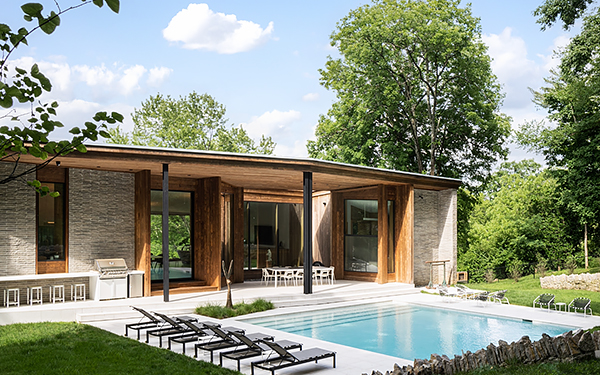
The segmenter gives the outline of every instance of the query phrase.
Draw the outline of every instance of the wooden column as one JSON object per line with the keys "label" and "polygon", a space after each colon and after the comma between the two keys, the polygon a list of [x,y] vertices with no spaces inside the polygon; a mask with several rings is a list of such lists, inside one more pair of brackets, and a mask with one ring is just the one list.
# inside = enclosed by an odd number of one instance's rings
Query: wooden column
{"label": "wooden column", "polygon": [[221,287],[221,230],[222,226],[221,209],[221,196],[220,189],[221,181],[220,177],[214,177],[199,180],[196,194],[194,244],[195,251],[194,262],[194,278],[197,280],[205,280],[207,286]]}
{"label": "wooden column", "polygon": [[344,233],[345,229],[344,216],[344,204],[343,195],[340,193],[332,192],[330,201],[331,207],[331,265],[335,267],[335,279],[344,279]]}
{"label": "wooden column", "polygon": [[395,231],[396,253],[395,255],[396,263],[395,267],[396,271],[396,281],[404,283],[414,283],[414,244],[413,240],[414,224],[414,189],[412,185],[406,185],[397,187],[396,202]]}
{"label": "wooden column", "polygon": [[388,210],[386,189],[384,185],[378,185],[378,264],[377,283],[382,284],[388,282],[388,245],[389,241],[388,224]]}
{"label": "wooden column", "polygon": [[233,235],[233,248],[234,270],[233,281],[237,283],[244,282],[244,246],[243,242],[244,234],[244,195],[243,188],[235,188],[234,191],[232,203],[233,209],[233,221],[232,225]]}
{"label": "wooden column", "polygon": [[135,174],[135,198],[134,202],[135,218],[135,269],[144,271],[144,277],[143,296],[151,296],[151,201],[151,174],[149,170],[143,170]]}

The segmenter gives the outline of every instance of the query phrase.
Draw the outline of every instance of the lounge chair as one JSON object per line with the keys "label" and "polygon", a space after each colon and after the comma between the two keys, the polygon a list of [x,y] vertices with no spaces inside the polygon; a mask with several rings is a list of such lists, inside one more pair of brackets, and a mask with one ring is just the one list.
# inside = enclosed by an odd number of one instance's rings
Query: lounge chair
{"label": "lounge chair", "polygon": [[183,354],[185,354],[186,348],[186,344],[192,342],[197,342],[204,338],[210,337],[213,333],[205,328],[210,325],[220,327],[220,325],[216,323],[208,322],[198,322],[182,321],[181,323],[187,326],[191,330],[188,332],[182,333],[176,336],[169,336],[168,348],[171,350],[173,342],[182,344],[182,348]]}
{"label": "lounge chair", "polygon": [[269,371],[274,375],[275,371],[284,368],[314,361],[316,364],[319,360],[331,357],[333,358],[333,367],[336,368],[336,354],[335,352],[319,348],[312,348],[293,353],[290,352],[281,346],[274,342],[263,341],[263,343],[272,349],[279,356],[272,357],[270,355],[264,360],[253,362],[251,364],[251,374],[254,375],[254,367]]}
{"label": "lounge chair", "polygon": [[[243,334],[244,331],[233,327],[227,328],[223,328],[211,326],[206,327],[214,334],[209,341],[195,344],[195,353],[194,357],[198,357],[198,351],[201,350],[210,352],[210,362],[213,363],[214,351],[219,350],[233,348],[244,345],[243,343],[234,336],[230,335],[231,332],[238,332]],[[260,333],[254,333],[246,335],[251,341],[263,341],[265,342],[274,340],[272,336]]]}
{"label": "lounge chair", "polygon": [[489,300],[493,302],[510,304],[509,300],[508,299],[505,295],[507,291],[508,290],[502,290],[500,291],[494,292],[489,294]]}
{"label": "lounge chair", "polygon": [[457,284],[456,286],[457,290],[457,293],[459,297],[465,299],[469,299],[481,292],[469,288],[461,284]]}
{"label": "lounge chair", "polygon": [[160,318],[165,321],[168,326],[153,330],[146,331],[146,343],[149,343],[150,336],[155,336],[159,338],[159,347],[162,347],[162,338],[166,336],[179,335],[187,333],[192,331],[189,327],[180,322],[183,320],[195,321],[195,319],[191,319],[191,320],[187,317],[180,317],[176,319],[180,320],[178,321],[163,314],[154,312],[154,314]]}
{"label": "lounge chair", "polygon": [[[135,310],[139,312],[143,315],[142,320],[136,323],[128,324],[125,325],[125,336],[128,336],[128,330],[133,330],[137,331],[137,340],[140,340],[140,334],[141,330],[147,329],[156,328],[164,324],[165,322],[157,318],[148,312],[140,308],[134,306],[130,306]],[[147,321],[143,321],[144,317],[148,319]]]}
{"label": "lounge chair", "polygon": [[555,295],[546,293],[543,293],[536,297],[533,302],[533,307],[535,308],[537,304],[541,307],[545,307],[549,310],[551,306],[555,306],[554,302],[555,298]]}
{"label": "lounge chair", "polygon": [[474,295],[472,297],[473,300],[481,302],[487,302],[489,299],[489,292],[485,291]]}
{"label": "lounge chair", "polygon": [[592,315],[591,300],[588,298],[581,297],[577,297],[570,302],[568,306],[568,311],[570,312],[572,308],[576,313],[579,309],[580,310],[582,311],[585,316],[588,309],[590,311],[590,315]]}
{"label": "lounge chair", "polygon": [[[237,370],[240,371],[240,360],[255,357],[261,355],[266,351],[272,350],[268,346],[263,343],[253,341],[242,333],[236,332],[231,332],[229,333],[241,342],[246,345],[246,347],[226,352],[220,352],[220,366],[223,366],[223,358],[228,358],[237,362]],[[302,350],[302,345],[303,344],[287,340],[278,340],[276,343],[287,350],[294,349],[298,349]]]}
{"label": "lounge chair", "polygon": [[453,297],[457,296],[457,294],[450,292],[448,288],[447,287],[443,287],[439,286],[438,289],[439,295],[442,297]]}

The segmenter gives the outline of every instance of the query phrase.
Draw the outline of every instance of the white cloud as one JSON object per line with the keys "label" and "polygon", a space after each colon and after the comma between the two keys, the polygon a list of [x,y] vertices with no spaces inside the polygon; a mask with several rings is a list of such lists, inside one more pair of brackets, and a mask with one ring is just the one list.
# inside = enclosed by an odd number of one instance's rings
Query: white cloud
{"label": "white cloud", "polygon": [[101,66],[96,66],[90,67],[86,65],[74,66],[72,70],[79,74],[79,80],[85,82],[89,86],[99,86],[110,85],[115,79],[117,75],[115,72],[111,71],[102,64]]}
{"label": "white cloud", "polygon": [[556,54],[563,50],[567,46],[571,40],[571,38],[565,35],[562,35],[554,39],[553,44],[549,49],[550,55],[539,55],[537,56],[545,62],[544,69],[548,71],[554,70],[558,66],[560,62],[560,58]]}
{"label": "white cloud", "polygon": [[130,68],[125,69],[123,77],[119,81],[120,86],[122,90],[122,95],[128,95],[134,91],[134,90],[139,89],[139,83],[142,77],[147,71],[147,69],[140,65],[136,65]]}
{"label": "white cloud", "polygon": [[320,95],[317,93],[309,93],[305,95],[302,98],[303,101],[316,101],[319,99]]}
{"label": "white cloud", "polygon": [[164,67],[160,67],[158,68],[154,68],[150,69],[148,78],[147,83],[150,86],[156,87],[161,85],[168,77],[173,71],[172,69]]}
{"label": "white cloud", "polygon": [[259,25],[250,21],[238,20],[235,14],[216,13],[209,9],[208,4],[190,4],[187,8],[180,11],[172,18],[167,27],[163,31],[163,37],[170,42],[182,42],[184,48],[214,51],[221,54],[230,54],[248,51],[264,43],[270,38],[274,28],[272,22],[264,29]]}
{"label": "white cloud", "polygon": [[289,130],[289,125],[297,121],[301,118],[300,112],[293,110],[282,112],[274,109],[273,111],[267,112],[257,117],[253,117],[250,122],[246,124],[242,124],[252,138],[258,139],[261,135],[272,136],[277,143],[277,138],[284,133]]}

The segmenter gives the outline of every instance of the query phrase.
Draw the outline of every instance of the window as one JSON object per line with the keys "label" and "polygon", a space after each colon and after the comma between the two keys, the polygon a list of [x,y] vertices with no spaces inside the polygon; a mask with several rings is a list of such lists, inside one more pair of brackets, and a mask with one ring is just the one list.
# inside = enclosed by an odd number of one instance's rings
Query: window
{"label": "window", "polygon": [[64,183],[42,183],[42,186],[48,187],[50,191],[58,192],[60,195],[55,198],[48,195],[38,197],[37,233],[38,235],[38,262],[57,261],[66,261],[66,207],[65,205],[66,187]]}
{"label": "window", "polygon": [[[188,280],[193,278],[192,225],[192,192],[169,191],[169,280]],[[151,190],[151,280],[156,281],[163,281],[162,233],[162,200],[163,192],[160,190]]]}
{"label": "window", "polygon": [[252,202],[245,202],[244,209],[245,228],[244,226],[244,246],[245,252],[244,269],[252,269],[276,266],[303,266],[302,224],[303,212],[303,204],[297,204]]}
{"label": "window", "polygon": [[[345,207],[344,252],[344,266],[346,271],[377,273],[378,271],[378,204],[377,200],[345,200]],[[388,201],[389,244],[388,249],[388,272],[394,272],[393,221],[393,201]]]}

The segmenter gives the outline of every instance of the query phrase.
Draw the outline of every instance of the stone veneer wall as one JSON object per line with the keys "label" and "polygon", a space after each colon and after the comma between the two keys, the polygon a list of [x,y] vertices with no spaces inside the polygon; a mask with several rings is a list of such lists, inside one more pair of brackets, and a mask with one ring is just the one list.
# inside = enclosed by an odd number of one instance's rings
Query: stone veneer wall
{"label": "stone veneer wall", "polygon": [[[0,185],[0,276],[6,276],[30,274],[35,274],[36,266],[36,195],[33,189],[21,181],[15,181]],[[8,175],[15,164],[0,162],[0,177]],[[20,171],[24,170],[25,166],[21,165],[18,169]]]}
{"label": "stone veneer wall", "polygon": [[[429,265],[424,262],[432,260],[452,260],[446,264],[446,282],[455,281],[457,248],[457,230],[456,217],[457,201],[456,190],[452,189],[440,191],[434,191],[414,189],[414,282],[417,287],[429,284],[430,272]],[[443,266],[434,266],[433,282],[437,284],[443,281]]]}
{"label": "stone veneer wall", "polygon": [[89,170],[69,169],[69,272],[83,272],[95,269],[94,260],[100,258],[124,258],[129,268],[134,268],[135,253],[134,246],[135,233],[134,222],[135,218],[134,205],[135,190],[134,181],[134,174]]}
{"label": "stone veneer wall", "polygon": [[591,274],[587,273],[586,274],[568,275],[552,275],[540,278],[541,288],[548,289],[560,289],[583,290],[598,292],[600,292],[600,273]]}

